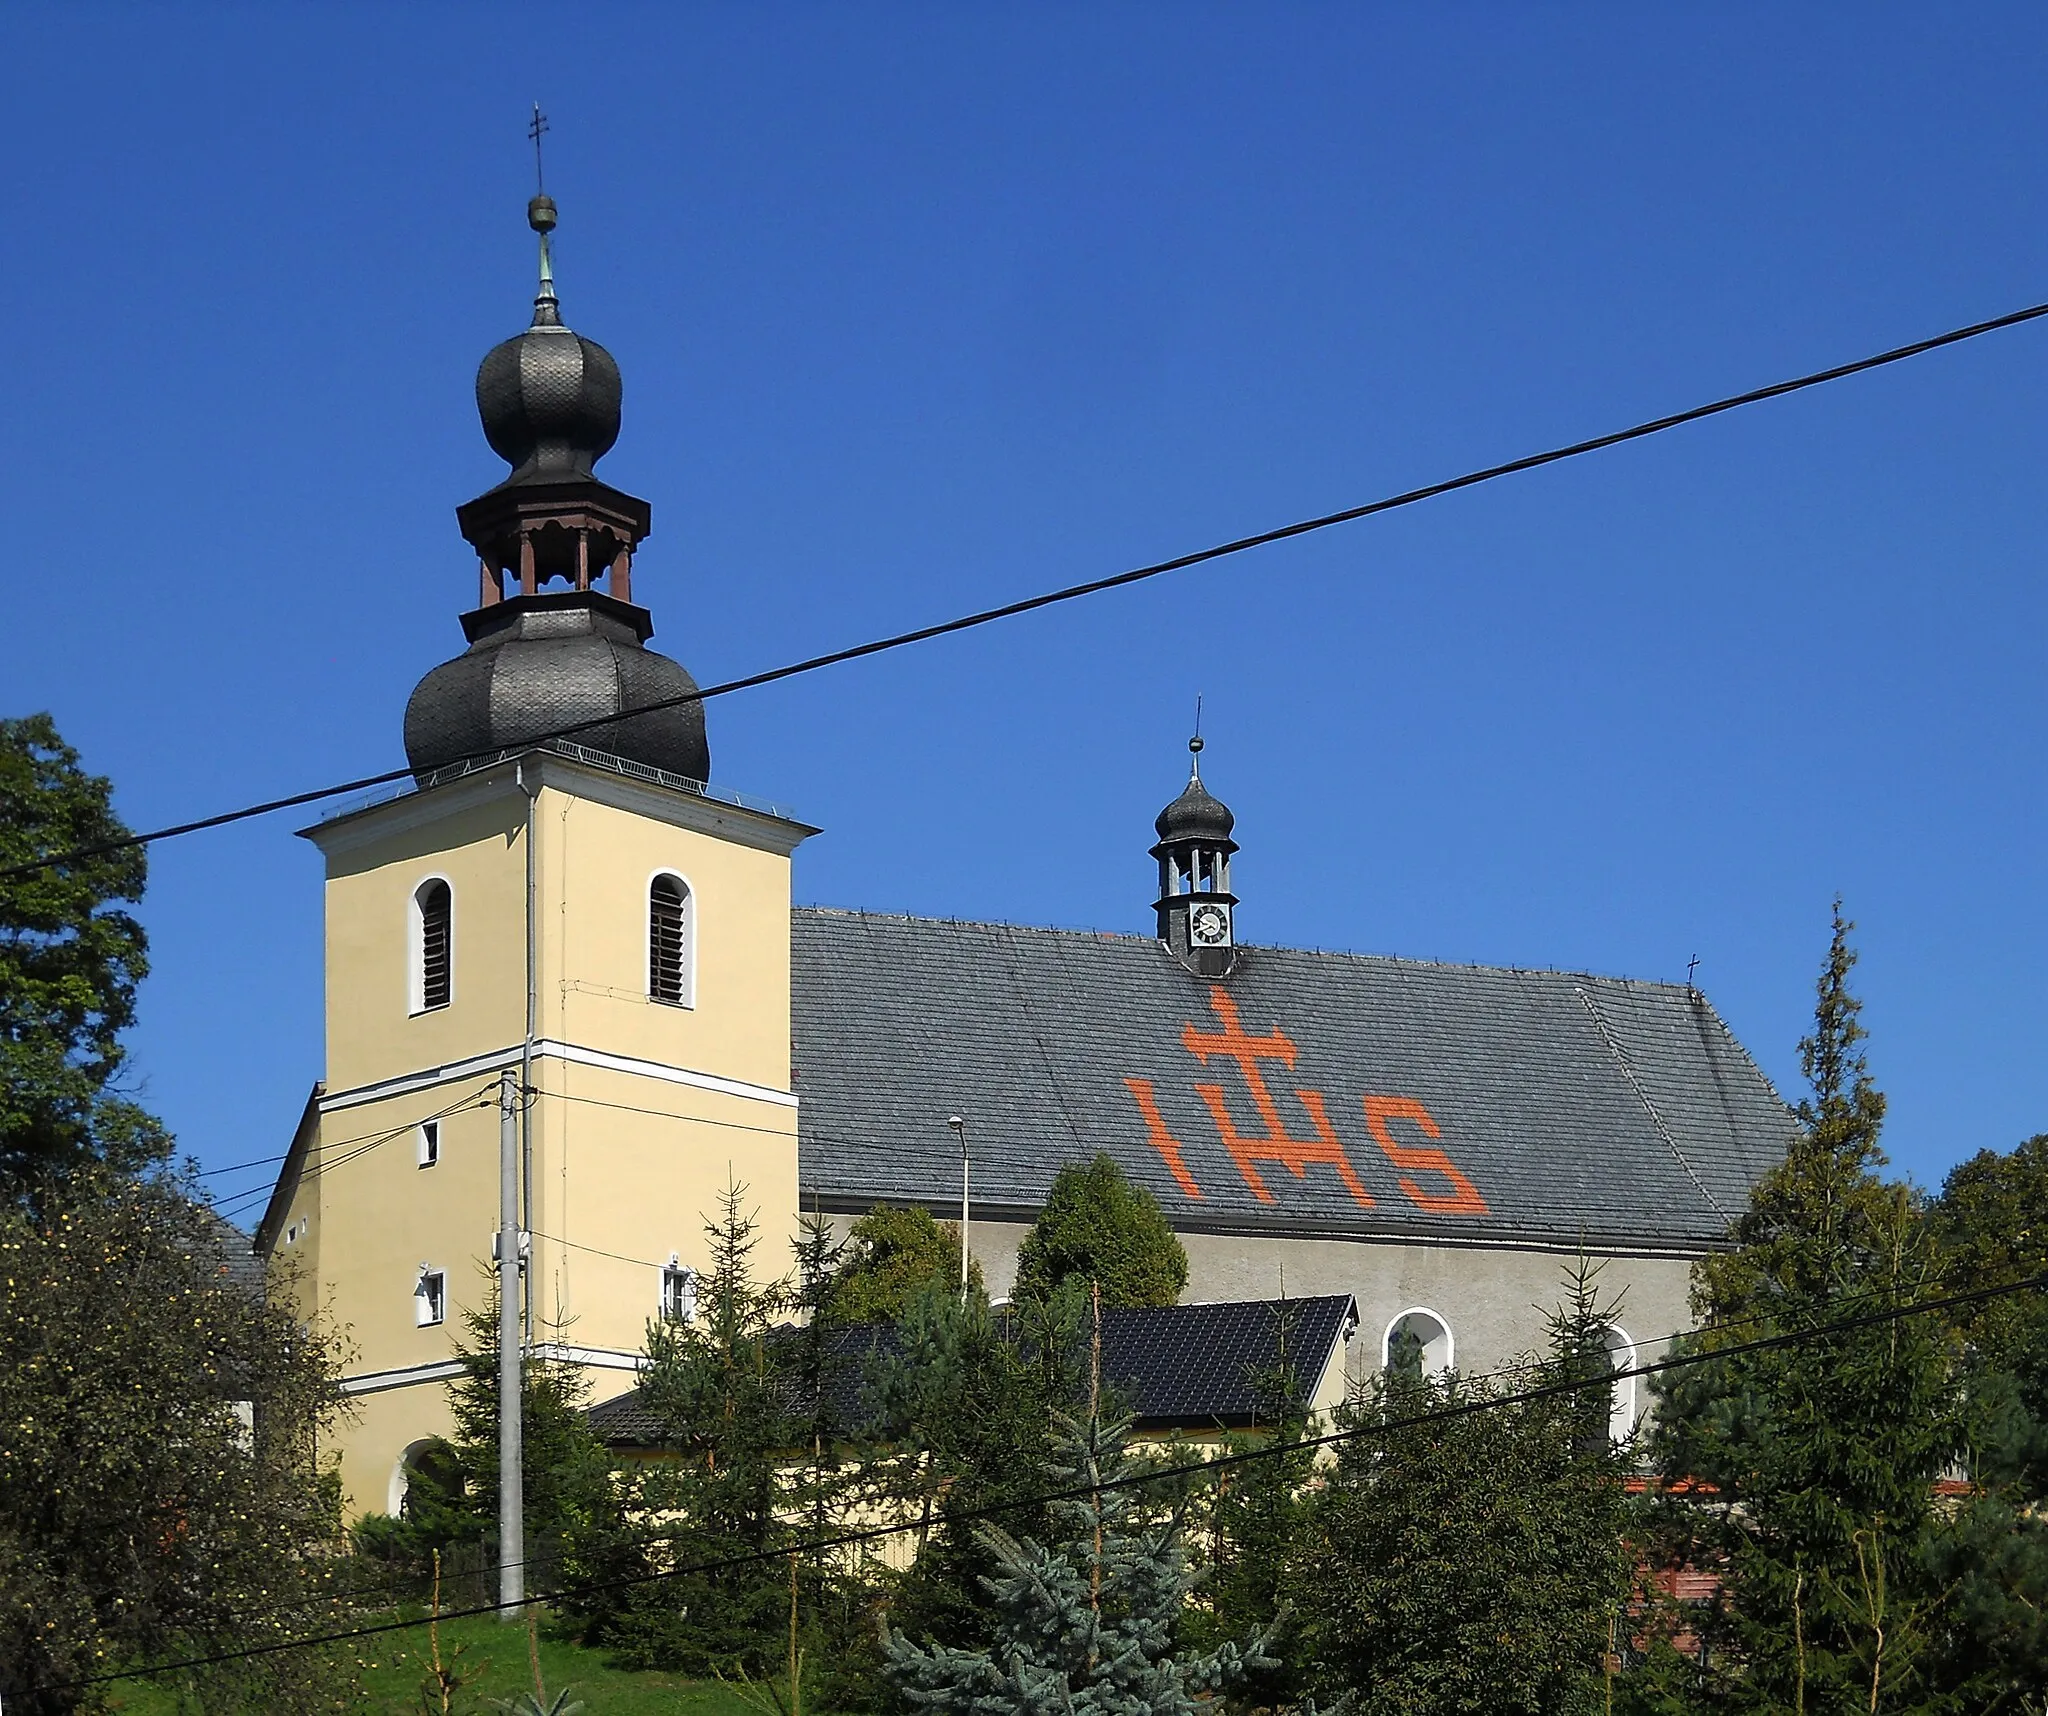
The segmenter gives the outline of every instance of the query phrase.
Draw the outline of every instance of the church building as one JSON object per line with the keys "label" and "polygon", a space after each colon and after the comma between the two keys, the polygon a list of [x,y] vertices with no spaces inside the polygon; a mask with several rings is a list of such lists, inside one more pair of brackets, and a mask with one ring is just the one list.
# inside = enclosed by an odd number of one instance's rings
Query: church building
{"label": "church building", "polygon": [[[447,1431],[462,1318],[488,1295],[500,1192],[499,1080],[512,1069],[527,1341],[588,1375],[597,1402],[629,1393],[648,1318],[685,1310],[705,1253],[701,1222],[734,1179],[760,1214],[765,1267],[779,1273],[800,1206],[849,1221],[877,1203],[922,1205],[951,1220],[971,1187],[971,1248],[995,1296],[1009,1292],[1017,1244],[1061,1165],[1106,1151],[1160,1202],[1189,1252],[1188,1306],[1291,1299],[1346,1302],[1344,1367],[1355,1379],[1406,1333],[1431,1365],[1486,1371],[1534,1347],[1581,1252],[1622,1299],[1616,1356],[1646,1360],[1686,1324],[1689,1264],[1715,1248],[1791,1135],[1791,1114],[1703,995],[1688,985],[1313,952],[1240,940],[1234,817],[1204,780],[1198,739],[1185,788],[1158,815],[1148,856],[1132,850],[1133,933],[1086,933],[793,906],[792,860],[812,829],[778,806],[714,784],[703,708],[683,667],[648,647],[654,620],[635,594],[651,508],[594,474],[621,429],[621,374],[608,351],[562,324],[550,263],[554,204],[537,197],[541,276],[531,326],[484,357],[475,388],[485,437],[510,473],[455,514],[478,565],[477,603],[460,620],[467,647],[421,679],[404,714],[410,785],[303,830],[325,859],[325,1058],[255,1239],[275,1284],[350,1351],[340,1467],[351,1514],[396,1507],[410,1455]],[[1623,1427],[1642,1406],[1623,1385]]]}

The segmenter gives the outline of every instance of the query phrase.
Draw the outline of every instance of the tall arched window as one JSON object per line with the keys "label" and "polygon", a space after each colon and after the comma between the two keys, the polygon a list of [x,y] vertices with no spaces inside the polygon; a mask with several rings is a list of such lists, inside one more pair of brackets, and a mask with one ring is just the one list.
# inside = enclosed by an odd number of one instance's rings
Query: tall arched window
{"label": "tall arched window", "polygon": [[446,880],[431,877],[414,892],[412,909],[411,1012],[419,1013],[449,1006],[452,982],[452,893]]}
{"label": "tall arched window", "polygon": [[656,1002],[679,1006],[693,1006],[693,917],[691,892],[681,878],[667,872],[654,876],[649,888],[649,997]]}

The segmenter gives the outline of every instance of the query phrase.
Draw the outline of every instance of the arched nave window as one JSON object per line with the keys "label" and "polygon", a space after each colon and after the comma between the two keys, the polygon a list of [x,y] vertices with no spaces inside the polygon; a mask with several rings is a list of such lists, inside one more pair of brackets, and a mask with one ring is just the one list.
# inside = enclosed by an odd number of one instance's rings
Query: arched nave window
{"label": "arched nave window", "polygon": [[1449,1324],[1441,1315],[1425,1307],[1412,1307],[1396,1316],[1388,1325],[1383,1339],[1382,1364],[1390,1372],[1415,1376],[1436,1375],[1451,1369],[1455,1361],[1455,1342]]}
{"label": "arched nave window", "polygon": [[[1617,1445],[1627,1442],[1636,1431],[1637,1378],[1625,1377],[1613,1383],[1609,1419],[1610,1437]],[[1637,1363],[1636,1350],[1632,1340],[1619,1326],[1609,1325],[1605,1335],[1605,1345],[1612,1367],[1617,1371],[1632,1369]]]}

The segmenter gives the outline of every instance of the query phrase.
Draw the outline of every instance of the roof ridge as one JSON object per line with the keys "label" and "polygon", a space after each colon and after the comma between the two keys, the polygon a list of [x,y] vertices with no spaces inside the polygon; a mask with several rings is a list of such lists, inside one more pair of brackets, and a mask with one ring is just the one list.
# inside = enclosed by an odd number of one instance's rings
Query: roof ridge
{"label": "roof ridge", "polygon": [[[1428,970],[1470,971],[1495,975],[1548,977],[1681,995],[1698,994],[1706,1002],[1705,992],[1683,981],[1592,971],[1571,967],[1490,963],[1481,961],[1444,959],[1356,949],[1303,947],[1280,943],[1239,942],[1240,950],[1255,953],[1279,953],[1360,963],[1372,962]],[[1069,938],[1079,940],[1153,944],[1157,938],[1145,933],[1056,924],[1023,924],[987,918],[965,918],[812,903],[793,904],[792,914],[861,920],[876,919],[898,923]]]}

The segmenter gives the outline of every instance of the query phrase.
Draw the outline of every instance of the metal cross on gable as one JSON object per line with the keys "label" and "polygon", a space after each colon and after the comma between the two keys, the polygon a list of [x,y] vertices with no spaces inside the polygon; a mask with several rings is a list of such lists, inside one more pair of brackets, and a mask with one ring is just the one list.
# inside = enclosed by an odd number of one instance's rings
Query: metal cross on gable
{"label": "metal cross on gable", "polygon": [[537,192],[544,195],[544,180],[542,150],[542,137],[550,129],[547,117],[538,102],[534,102],[527,134],[534,145],[536,157],[536,176]]}

